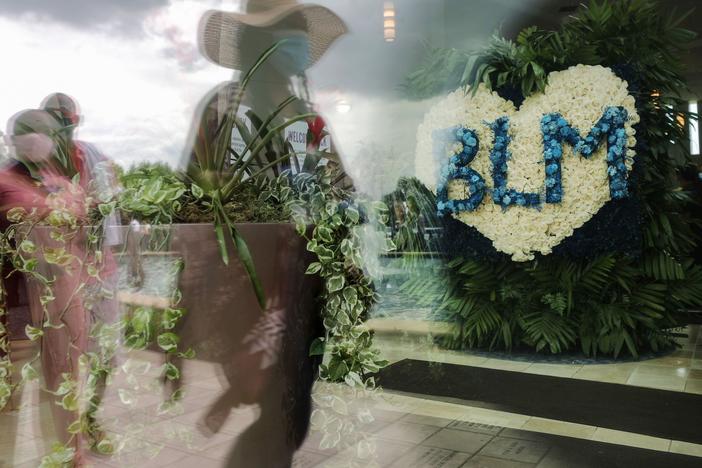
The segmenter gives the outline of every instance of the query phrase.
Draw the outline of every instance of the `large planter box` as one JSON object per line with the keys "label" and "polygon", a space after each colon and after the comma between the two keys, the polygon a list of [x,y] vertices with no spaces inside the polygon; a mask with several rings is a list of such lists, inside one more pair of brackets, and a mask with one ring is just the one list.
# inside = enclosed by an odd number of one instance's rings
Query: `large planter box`
{"label": "large planter box", "polygon": [[[317,373],[318,361],[308,355],[313,338],[324,334],[318,304],[320,279],[304,274],[314,255],[306,251],[306,241],[297,234],[293,224],[240,224],[236,227],[247,242],[266,296],[266,315],[260,308],[248,276],[238,258],[232,244],[228,244],[229,266],[223,263],[212,224],[172,225],[168,245],[169,255],[180,255],[185,264],[178,282],[182,297],[181,306],[187,312],[178,328],[181,349],[194,348],[197,360],[203,360],[221,365],[221,373],[228,382],[229,388],[213,406],[228,409],[241,403],[257,403],[261,411],[259,419],[241,435],[231,455],[230,466],[286,466],[306,436],[311,410],[311,388]],[[185,385],[203,376],[196,371],[190,376],[187,371],[181,376]]]}
{"label": "large planter box", "polygon": [[[239,351],[239,345],[260,321],[263,315],[250,282],[232,244],[228,244],[229,266],[223,262],[212,225],[207,224],[173,225],[169,251],[181,254],[185,267],[179,278],[179,287],[183,297],[180,306],[187,311],[181,327],[182,345],[194,347],[198,359],[221,361],[230,357],[232,351]],[[293,224],[241,224],[236,227],[247,242],[266,296],[268,312],[284,311],[286,336],[291,333],[308,335],[318,331],[310,328],[319,318],[315,305],[319,284],[318,280],[304,274],[312,256],[305,250],[306,241],[296,233]]]}

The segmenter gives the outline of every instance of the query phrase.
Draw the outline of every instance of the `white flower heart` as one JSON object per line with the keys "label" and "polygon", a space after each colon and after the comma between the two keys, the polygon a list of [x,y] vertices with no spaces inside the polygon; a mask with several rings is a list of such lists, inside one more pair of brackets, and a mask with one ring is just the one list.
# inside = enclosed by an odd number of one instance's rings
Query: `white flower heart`
{"label": "white flower heart", "polygon": [[[619,78],[607,67],[578,65],[564,71],[550,73],[545,93],[529,96],[517,111],[512,103],[481,85],[473,96],[465,90],[456,90],[431,108],[418,128],[416,158],[416,176],[426,185],[436,189],[440,166],[433,153],[433,131],[460,126],[474,130],[481,145],[469,167],[482,175],[487,186],[486,194],[481,204],[473,211],[461,211],[453,217],[475,228],[492,241],[496,249],[512,256],[513,261],[531,260],[537,252],[545,255],[598,212],[603,205],[611,199],[606,159],[607,145],[604,140],[595,153],[587,159],[575,153],[570,145],[563,143],[562,170],[563,197],[560,203],[542,203],[539,208],[513,205],[506,208],[494,203],[490,195],[493,185],[489,155],[495,134],[485,122],[493,122],[502,117],[508,116],[511,158],[508,163],[507,183],[509,188],[519,191],[544,194],[545,186],[544,144],[540,121],[545,114],[560,113],[584,138],[602,116],[607,107],[623,107],[629,115],[625,125],[627,138],[626,165],[630,172],[633,162],[635,141],[633,125],[639,122],[634,99],[628,92],[627,83]],[[459,179],[449,182],[449,199],[466,199],[467,185]]]}

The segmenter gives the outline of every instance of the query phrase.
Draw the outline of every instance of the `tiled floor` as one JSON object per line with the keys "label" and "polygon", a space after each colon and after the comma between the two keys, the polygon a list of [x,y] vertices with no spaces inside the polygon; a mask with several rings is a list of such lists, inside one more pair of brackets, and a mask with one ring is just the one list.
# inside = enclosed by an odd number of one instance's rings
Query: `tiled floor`
{"label": "tiled floor", "polygon": [[376,341],[386,359],[393,362],[403,359],[414,359],[490,368],[511,371],[622,384],[691,393],[702,394],[702,334],[698,325],[688,326],[679,333],[688,336],[676,338],[681,347],[669,355],[640,361],[602,364],[556,364],[524,360],[512,360],[492,358],[467,352],[443,350],[434,344],[432,336],[445,330],[445,326],[416,321],[385,319],[374,319],[370,324],[377,332]]}
{"label": "tiled floor", "polygon": [[[478,408],[385,392],[371,410],[375,420],[363,429],[369,432],[369,438],[377,448],[373,458],[378,467],[545,467],[560,466],[556,456],[551,454],[559,449],[544,437],[549,433],[577,438],[698,456],[702,456],[702,446],[593,427]],[[257,416],[254,406],[235,410],[230,421],[219,434],[207,437],[197,423],[208,403],[191,401],[184,404],[184,414],[153,422],[142,436],[127,439],[123,452],[118,458],[90,457],[93,466],[196,467],[200,468],[224,466],[227,455],[238,434]],[[50,440],[46,438],[46,428],[39,427],[42,413],[47,417],[46,402],[0,415],[2,466],[38,466],[38,455],[48,448]],[[298,468],[347,466],[351,462],[359,462],[352,447],[345,450],[320,449],[321,434],[313,432],[295,458],[294,466]],[[117,405],[105,407],[105,413],[122,416],[126,410]],[[339,393],[330,385],[318,385],[317,394]],[[373,466],[372,462],[363,459],[364,466]],[[200,386],[190,389],[196,393]],[[13,438],[12,427],[17,427]]]}
{"label": "tiled floor", "polygon": [[[515,413],[449,402],[429,400],[416,395],[385,391],[377,401],[357,401],[340,386],[319,384],[314,388],[317,396],[333,395],[344,400],[349,408],[369,406],[374,420],[359,428],[365,435],[360,444],[321,449],[325,434],[313,430],[295,459],[294,466],[300,468],[348,466],[415,467],[570,467],[569,454],[553,440],[555,436],[585,443],[600,441],[615,447],[642,447],[660,454],[679,454],[699,457],[702,467],[702,445]],[[206,410],[223,388],[214,368],[206,362],[188,362],[189,375],[198,376],[188,384],[181,409],[170,414],[156,414],[161,395],[146,385],[144,393],[127,399],[133,400],[130,408],[124,406],[125,394],[109,391],[99,415],[104,427],[121,449],[119,456],[108,457],[92,455],[88,459],[93,467],[194,467],[201,468],[225,466],[229,452],[239,436],[258,416],[256,406],[236,408],[219,433],[210,434],[201,423]],[[695,328],[689,334],[693,342],[684,343],[680,353],[650,361],[614,364],[576,365],[511,361],[442,350],[433,346],[430,339],[402,338],[397,335],[380,337],[378,343],[386,356],[394,361],[410,358],[570,378],[661,388],[682,392],[702,393],[702,368],[699,364],[702,346]],[[0,467],[35,467],[54,441],[49,400],[35,388],[27,387],[15,401],[16,410],[0,413]],[[29,358],[34,350],[19,342],[14,358]],[[135,356],[133,364],[157,361],[149,352]],[[345,418],[358,419],[352,408]],[[144,383],[150,377],[146,371]]]}
{"label": "tiled floor", "polygon": [[[564,435],[577,439],[605,442],[609,444],[644,448],[657,451],[700,456],[702,446],[618,431],[506,413],[443,402],[429,401],[405,395],[387,394],[382,408],[402,408],[394,417],[384,413],[384,426],[374,432],[379,451],[377,459],[381,466],[400,467],[553,467],[569,468],[571,464],[560,464],[557,459],[565,456],[546,434]],[[346,459],[343,453],[334,455],[321,464],[308,466],[342,466]]]}

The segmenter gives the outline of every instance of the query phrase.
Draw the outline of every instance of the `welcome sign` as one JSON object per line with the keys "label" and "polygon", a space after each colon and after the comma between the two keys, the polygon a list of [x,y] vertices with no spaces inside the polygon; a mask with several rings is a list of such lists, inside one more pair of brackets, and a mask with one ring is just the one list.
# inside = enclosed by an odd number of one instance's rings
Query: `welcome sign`
{"label": "welcome sign", "polygon": [[[284,131],[284,139],[290,143],[296,153],[303,153],[306,151],[307,134],[308,129],[307,122],[296,122],[286,127]],[[246,147],[246,145],[238,129],[235,126],[232,130],[231,143],[232,147],[237,153],[241,154]],[[252,122],[246,114],[251,108],[241,105],[236,115],[242,120],[243,125],[250,131],[252,130]],[[325,152],[330,152],[331,148],[331,138],[327,134],[322,140],[320,144],[320,151]],[[299,157],[302,161],[305,157],[301,154]]]}
{"label": "welcome sign", "polygon": [[628,197],[628,176],[633,164],[635,140],[634,125],[639,121],[634,99],[628,92],[627,84],[606,67],[579,65],[564,71],[551,73],[545,93],[529,96],[518,111],[513,104],[481,86],[474,94],[463,90],[456,91],[438,103],[428,112],[419,128],[416,158],[417,177],[437,192],[437,211],[443,215],[450,215],[475,228],[492,241],[496,249],[511,255],[514,261],[530,260],[537,253],[546,254],[596,214],[608,200]]}

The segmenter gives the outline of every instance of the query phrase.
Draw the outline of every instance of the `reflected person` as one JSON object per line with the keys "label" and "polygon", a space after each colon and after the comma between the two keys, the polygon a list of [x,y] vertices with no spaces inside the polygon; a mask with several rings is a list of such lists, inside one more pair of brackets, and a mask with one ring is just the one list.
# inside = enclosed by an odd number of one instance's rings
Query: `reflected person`
{"label": "reflected person", "polygon": [[[324,334],[316,302],[320,287],[318,279],[304,274],[308,257],[296,253],[304,250],[304,242],[290,227],[271,230],[260,225],[248,229],[257,233],[250,245],[266,295],[265,314],[259,307],[252,293],[245,297],[227,298],[227,291],[215,291],[206,276],[216,274],[212,265],[218,258],[201,265],[202,274],[181,278],[186,316],[181,328],[182,343],[195,349],[197,358],[217,362],[229,384],[208,410],[203,423],[216,433],[228,420],[232,409],[243,404],[257,404],[260,410],[259,418],[242,433],[232,448],[227,467],[287,467],[306,436],[311,410],[311,390],[318,366],[317,360],[309,357],[309,348],[313,339]],[[202,53],[210,60],[222,66],[244,72],[250,69],[267,49],[278,42],[279,46],[251,79],[242,100],[255,127],[257,118],[264,120],[292,94],[298,98],[284,108],[269,127],[275,127],[294,117],[312,112],[305,71],[322,56],[332,43],[347,31],[343,21],[327,8],[315,5],[301,5],[294,1],[254,0],[247,2],[245,14],[210,11],[201,18],[199,43]],[[236,102],[239,82],[231,81],[217,85],[203,100],[196,112],[190,136],[190,160],[195,157],[194,148],[204,146]],[[299,169],[311,173],[319,162],[319,154],[309,154]],[[203,260],[185,253],[186,270],[196,269]],[[249,283],[242,271],[231,283]],[[282,165],[275,170],[296,169],[294,164]],[[265,155],[270,159],[280,158],[283,154]],[[230,275],[224,267],[221,274]],[[264,244],[274,248],[261,249]]]}
{"label": "reflected person", "polygon": [[[10,225],[6,215],[12,208],[22,208],[27,212],[35,211],[41,218],[46,215],[55,207],[60,205],[65,212],[79,220],[87,216],[85,193],[78,189],[72,189],[70,180],[60,166],[58,154],[59,148],[55,138],[62,126],[47,111],[36,109],[28,109],[13,116],[8,126],[14,157],[0,172],[0,207],[4,230]],[[45,277],[52,279],[51,291],[54,298],[43,307],[39,300],[46,293],[37,280],[29,277],[27,282],[28,296],[33,325],[42,330],[41,341],[41,366],[46,388],[54,393],[68,375],[73,381],[80,382],[78,359],[86,349],[89,323],[80,292],[80,283],[86,279],[82,274],[69,273],[66,269],[76,267],[82,252],[77,242],[70,241],[62,247],[76,260],[63,267],[40,261],[35,270]],[[62,395],[52,397],[51,408],[56,434],[60,442],[75,450],[74,466],[82,466],[83,438],[81,434],[70,434],[68,426],[79,418],[79,412],[60,407]],[[32,239],[41,249],[56,246],[56,242],[49,238],[48,230],[34,229]]]}
{"label": "reflected person", "polygon": [[[97,198],[99,202],[107,203],[114,199],[121,190],[114,162],[110,159],[93,144],[76,138],[76,133],[82,122],[80,107],[76,99],[64,93],[57,92],[49,95],[42,101],[41,107],[55,119],[61,128],[56,138],[73,165],[79,177],[79,183],[85,192]],[[102,224],[102,237],[100,244],[102,259],[99,281],[87,282],[85,291],[82,295],[95,335],[99,333],[98,328],[104,325],[112,325],[118,322],[120,307],[116,298],[119,275],[116,262],[111,249],[120,243],[117,215],[114,211],[106,216]],[[89,391],[94,392],[84,416],[84,421],[93,448],[104,438],[104,434],[97,424],[95,416],[105,392],[108,373],[105,369],[113,368],[116,364],[109,355],[113,354],[112,349],[118,349],[122,343],[113,343],[109,345],[110,350],[100,349],[99,340],[89,337],[88,349],[108,361],[94,365],[88,381],[92,387]]]}

